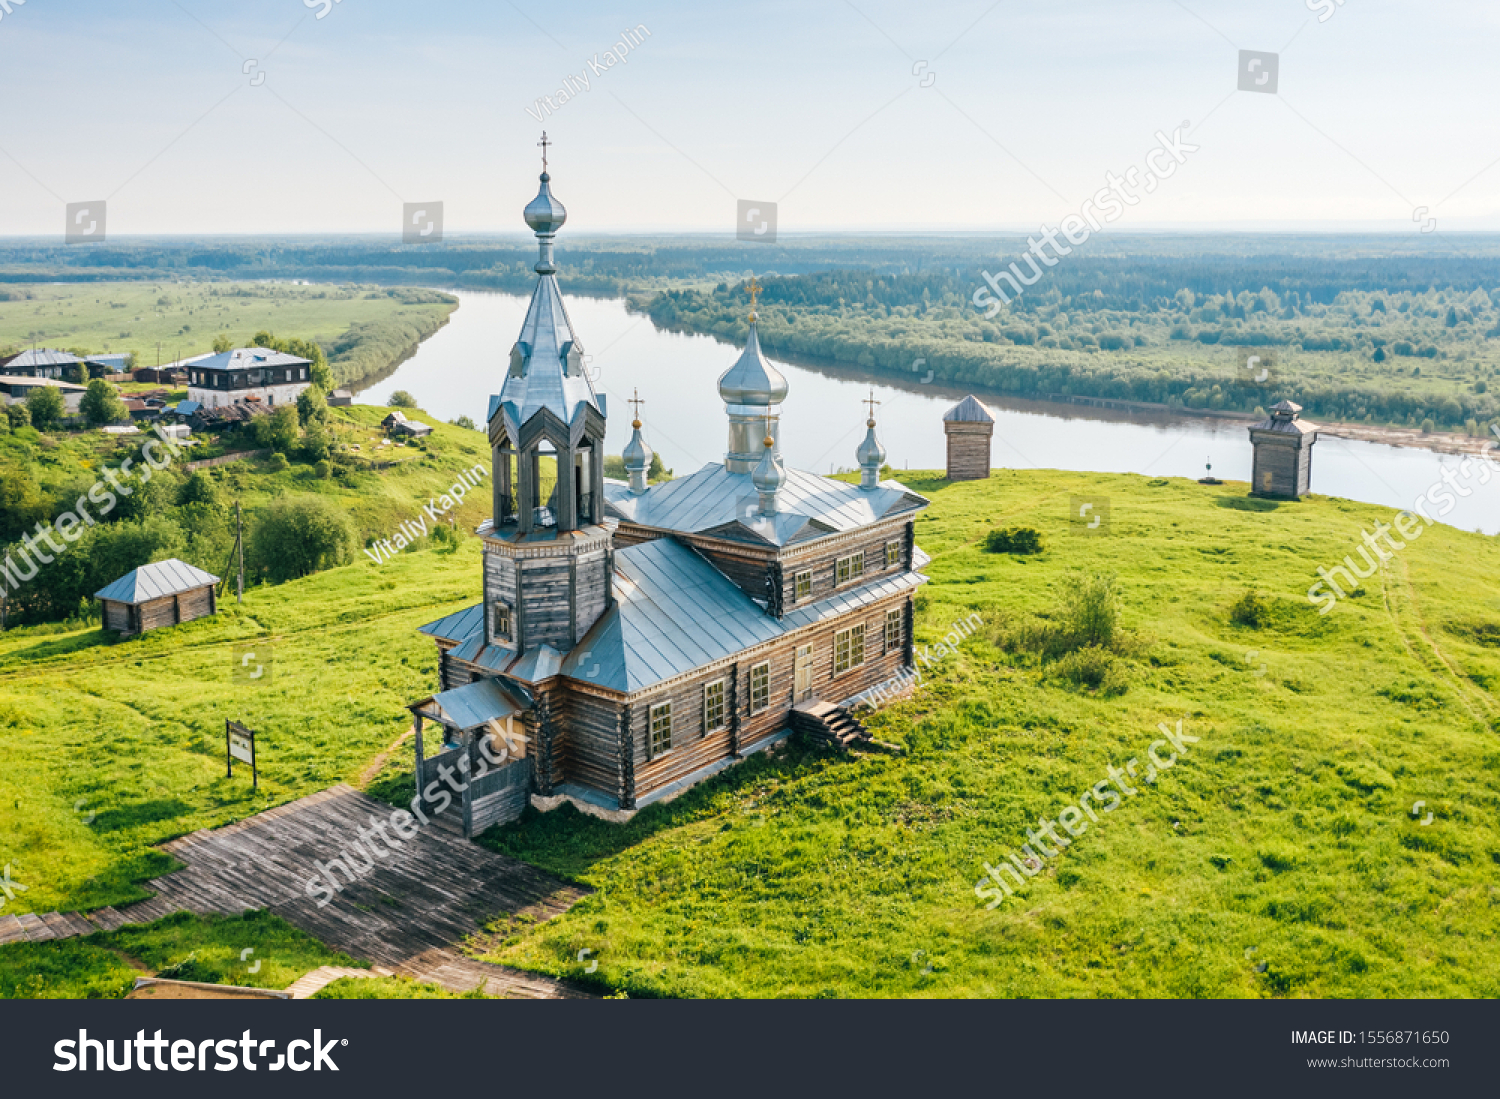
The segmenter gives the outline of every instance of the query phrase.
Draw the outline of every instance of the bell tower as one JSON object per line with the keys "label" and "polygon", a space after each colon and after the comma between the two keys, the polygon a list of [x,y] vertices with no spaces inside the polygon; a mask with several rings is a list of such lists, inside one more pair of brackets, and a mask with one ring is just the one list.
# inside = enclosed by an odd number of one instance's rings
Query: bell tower
{"label": "bell tower", "polygon": [[511,350],[501,391],[491,397],[488,427],[494,462],[493,518],[485,540],[486,640],[525,654],[545,645],[564,654],[610,606],[614,520],[604,519],[603,470],[606,406],[585,375],[583,346],[574,333],[557,282],[552,242],[567,218],[564,206],[551,194],[545,156],[546,134],[539,193],[523,213],[539,242],[538,279],[519,337]]}

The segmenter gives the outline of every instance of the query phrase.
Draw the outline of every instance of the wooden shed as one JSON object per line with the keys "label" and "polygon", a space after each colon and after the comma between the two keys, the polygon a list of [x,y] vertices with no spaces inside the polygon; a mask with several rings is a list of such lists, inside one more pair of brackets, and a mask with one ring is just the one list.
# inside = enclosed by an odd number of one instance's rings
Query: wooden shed
{"label": "wooden shed", "polygon": [[990,477],[990,462],[991,442],[995,421],[993,413],[973,395],[968,395],[943,416],[947,447],[947,477],[951,480],[984,479]]}
{"label": "wooden shed", "polygon": [[1277,498],[1299,498],[1310,491],[1311,450],[1318,437],[1320,428],[1299,418],[1303,407],[1284,399],[1272,408],[1270,418],[1249,428],[1254,452],[1252,478],[1252,495]]}
{"label": "wooden shed", "polygon": [[174,625],[215,614],[217,610],[214,588],[220,579],[175,558],[139,567],[95,594],[101,603],[103,627],[126,636],[137,635],[156,628]]}

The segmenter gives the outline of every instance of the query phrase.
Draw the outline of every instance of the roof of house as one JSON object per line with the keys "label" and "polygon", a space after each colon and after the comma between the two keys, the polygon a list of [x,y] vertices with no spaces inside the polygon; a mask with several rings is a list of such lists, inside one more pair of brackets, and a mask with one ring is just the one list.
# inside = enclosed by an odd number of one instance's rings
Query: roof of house
{"label": "roof of house", "polygon": [[191,415],[199,410],[202,406],[200,402],[188,400],[183,400],[176,405],[174,409],[177,415],[186,416]]}
{"label": "roof of house", "polygon": [[972,395],[968,395],[942,416],[944,422],[970,422],[993,423],[997,420],[995,416],[985,405]]}
{"label": "roof of house", "polygon": [[69,352],[44,348],[27,349],[5,360],[0,360],[5,367],[25,367],[75,365],[80,363],[80,359]]}
{"label": "roof of house", "polygon": [[749,473],[733,473],[720,463],[712,463],[687,477],[655,485],[641,495],[632,495],[624,482],[605,481],[606,510],[616,518],[651,528],[780,546],[867,526],[886,517],[923,508],[929,501],[893,480],[867,492],[856,485],[789,468],[785,485],[779,491],[775,516],[760,516],[759,496]]}
{"label": "roof of house", "polygon": [[310,365],[310,360],[270,349],[258,347],[236,349],[212,355],[192,363],[197,370],[234,370],[257,369],[268,367]]}
{"label": "roof of house", "polygon": [[96,598],[129,604],[137,604],[164,597],[187,592],[217,583],[219,578],[177,559],[168,559],[163,561],[141,566],[95,593]]}
{"label": "roof of house", "polygon": [[876,579],[791,611],[778,620],[736,586],[697,551],[669,537],[616,550],[614,588],[616,602],[565,657],[542,645],[518,659],[514,648],[485,644],[483,606],[479,603],[421,628],[421,632],[456,644],[450,656],[536,684],[554,673],[628,695],[797,630],[920,585],[926,579],[913,571]]}
{"label": "roof of house", "polygon": [[0,386],[32,387],[41,386],[51,386],[66,392],[83,392],[87,390],[84,386],[54,379],[38,378],[27,376],[0,375]]}

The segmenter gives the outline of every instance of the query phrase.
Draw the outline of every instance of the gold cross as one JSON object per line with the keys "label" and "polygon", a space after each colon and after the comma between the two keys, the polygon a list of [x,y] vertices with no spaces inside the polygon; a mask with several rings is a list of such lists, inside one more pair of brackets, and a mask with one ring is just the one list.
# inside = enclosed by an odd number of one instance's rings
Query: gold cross
{"label": "gold cross", "polygon": [[537,143],[543,150],[543,167],[544,173],[547,169],[547,147],[553,143],[548,140],[545,130],[542,135],[542,139]]}
{"label": "gold cross", "polygon": [[759,296],[763,289],[756,279],[752,276],[750,280],[744,285],[751,299],[751,319],[754,320]]}
{"label": "gold cross", "polygon": [[875,407],[882,403],[874,398],[874,392],[871,387],[869,398],[860,401],[870,406],[869,411],[869,418],[873,420]]}
{"label": "gold cross", "polygon": [[633,389],[634,396],[626,402],[632,404],[634,412],[633,418],[638,421],[639,419],[639,406],[645,403],[644,399],[639,398],[638,393],[638,389]]}

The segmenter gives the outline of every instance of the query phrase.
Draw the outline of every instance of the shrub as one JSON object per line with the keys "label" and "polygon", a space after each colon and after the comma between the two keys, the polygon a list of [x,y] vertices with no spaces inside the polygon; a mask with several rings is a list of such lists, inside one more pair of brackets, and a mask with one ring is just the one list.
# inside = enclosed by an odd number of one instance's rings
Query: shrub
{"label": "shrub", "polygon": [[1111,673],[1115,671],[1118,661],[1108,650],[1090,645],[1067,654],[1057,663],[1057,672],[1065,679],[1077,686],[1098,690],[1111,678]]}
{"label": "shrub", "polygon": [[281,453],[286,453],[297,443],[299,431],[299,421],[296,408],[291,405],[282,405],[267,415],[256,416],[253,421],[253,429],[256,440],[261,447],[269,448]]}
{"label": "shrub", "polygon": [[390,395],[387,403],[388,407],[407,409],[415,409],[419,407],[416,398],[406,390],[397,390]]}
{"label": "shrub", "polygon": [[5,412],[9,425],[13,430],[31,425],[31,418],[28,406],[23,403],[12,402],[6,406]]}
{"label": "shrub", "polygon": [[278,452],[273,454],[269,460],[269,467],[272,472],[283,472],[289,468],[290,462],[286,455]]}
{"label": "shrub", "polygon": [[80,411],[92,425],[101,425],[121,422],[128,419],[128,411],[123,401],[119,398],[113,385],[102,378],[97,378],[89,382],[86,392],[80,402]]}
{"label": "shrub", "polygon": [[319,479],[326,480],[330,478],[332,474],[332,465],[326,458],[318,460],[315,464],[313,468],[315,476]]}
{"label": "shrub", "polygon": [[1231,620],[1236,624],[1258,629],[1269,624],[1271,616],[1271,607],[1254,589],[1248,589],[1232,606],[1230,613]]}
{"label": "shrub", "polygon": [[327,402],[322,389],[316,385],[311,385],[297,397],[297,408],[300,421],[305,427],[314,421],[326,421],[328,410]]}
{"label": "shrub", "polygon": [[465,415],[450,421],[453,425],[468,430],[478,430],[473,420],[469,417]]}
{"label": "shrub", "polygon": [[1064,624],[1073,648],[1092,646],[1110,648],[1114,646],[1119,628],[1119,601],[1117,576],[1113,573],[1072,573],[1067,579],[1069,586],[1064,598]]}
{"label": "shrub", "polygon": [[30,423],[40,430],[46,430],[53,426],[65,416],[66,412],[65,402],[58,388],[48,385],[34,386],[24,401],[30,416]]}
{"label": "shrub", "polygon": [[1044,547],[1041,533],[1034,528],[1024,527],[991,530],[985,540],[984,551],[990,553],[1004,553],[1018,555],[1032,555],[1041,553]]}
{"label": "shrub", "polygon": [[275,502],[255,527],[250,540],[251,556],[257,568],[276,582],[308,575],[316,571],[348,563],[353,557],[355,536],[351,521],[345,512],[330,501],[318,496],[304,496]]}

